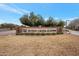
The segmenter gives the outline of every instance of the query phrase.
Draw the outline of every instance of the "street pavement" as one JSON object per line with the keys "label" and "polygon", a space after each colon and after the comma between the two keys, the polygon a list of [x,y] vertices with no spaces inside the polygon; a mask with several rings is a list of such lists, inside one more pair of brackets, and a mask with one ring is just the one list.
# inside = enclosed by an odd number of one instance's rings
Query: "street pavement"
{"label": "street pavement", "polygon": [[70,34],[77,35],[79,36],[79,31],[75,31],[69,30]]}
{"label": "street pavement", "polygon": [[9,35],[16,35],[16,30],[10,30],[6,31],[0,31],[0,36]]}

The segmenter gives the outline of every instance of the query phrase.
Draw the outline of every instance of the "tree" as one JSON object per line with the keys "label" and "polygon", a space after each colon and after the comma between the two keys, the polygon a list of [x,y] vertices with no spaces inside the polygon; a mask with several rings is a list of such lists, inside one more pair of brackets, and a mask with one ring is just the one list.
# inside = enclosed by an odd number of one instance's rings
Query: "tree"
{"label": "tree", "polygon": [[64,21],[60,20],[57,25],[57,26],[64,27],[65,23]]}
{"label": "tree", "polygon": [[50,16],[46,22],[46,26],[54,27],[52,26],[54,26],[54,22],[52,21],[55,20],[51,17]]}
{"label": "tree", "polygon": [[68,28],[75,30],[79,30],[79,18],[77,18],[73,20],[69,23]]}
{"label": "tree", "polygon": [[34,14],[34,12],[31,12],[29,18],[31,22],[32,26],[36,26],[36,24],[38,20],[37,15]]}
{"label": "tree", "polygon": [[17,28],[15,27],[19,26],[11,23],[3,23],[2,25],[1,23],[1,28],[10,28],[11,30]]}
{"label": "tree", "polygon": [[45,22],[42,16],[41,15],[37,15],[37,21],[36,25],[39,26],[44,26],[45,24]]}
{"label": "tree", "polygon": [[62,21],[57,22],[57,21],[52,18],[54,17],[49,17],[47,21],[44,20],[44,19],[41,15],[37,15],[32,12],[28,15],[24,15],[20,18],[20,22],[25,25],[32,26],[30,27],[39,26],[44,26],[51,27],[62,26],[63,27],[64,26],[64,22]]}
{"label": "tree", "polygon": [[32,26],[37,26],[45,24],[44,23],[43,17],[40,15],[36,15],[32,12],[31,11],[30,15],[24,15],[20,18],[20,22],[25,25]]}
{"label": "tree", "polygon": [[30,15],[25,15],[20,18],[20,22],[25,25],[32,26],[36,26],[37,21],[38,21],[37,15],[36,15],[32,12],[31,11]]}
{"label": "tree", "polygon": [[24,15],[20,18],[20,22],[25,25],[31,26],[31,21],[29,20],[29,16],[28,15]]}

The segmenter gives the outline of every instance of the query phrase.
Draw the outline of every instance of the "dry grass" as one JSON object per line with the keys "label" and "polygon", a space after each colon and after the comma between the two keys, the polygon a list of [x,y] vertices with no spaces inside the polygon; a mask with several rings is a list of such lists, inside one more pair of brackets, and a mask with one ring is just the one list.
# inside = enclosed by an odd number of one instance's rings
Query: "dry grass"
{"label": "dry grass", "polygon": [[14,36],[0,36],[0,55],[9,55],[10,56],[11,55],[16,56],[14,55],[18,56],[17,55],[23,56],[21,55],[27,55],[25,56],[29,55],[27,56],[32,55],[36,55],[34,56],[40,55],[38,56],[42,55],[40,56],[44,55],[45,56],[51,55],[49,56],[56,55],[79,55],[79,37],[77,36],[67,34],[63,34],[61,35],[52,35],[46,36],[48,35],[44,36],[26,36],[22,35]]}

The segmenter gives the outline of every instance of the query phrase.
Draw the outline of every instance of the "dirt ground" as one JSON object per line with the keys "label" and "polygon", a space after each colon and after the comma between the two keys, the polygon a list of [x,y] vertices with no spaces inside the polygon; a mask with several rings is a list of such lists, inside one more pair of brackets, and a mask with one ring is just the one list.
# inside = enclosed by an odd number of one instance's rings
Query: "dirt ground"
{"label": "dirt ground", "polygon": [[52,35],[38,36],[33,35],[35,36],[30,35],[32,36],[28,35],[30,36],[24,35],[14,35],[4,36],[0,36],[0,56],[64,56],[62,55],[66,56],[64,55],[69,56],[77,56],[78,55],[79,57],[79,36],[72,35],[68,34],[63,34],[59,35]]}

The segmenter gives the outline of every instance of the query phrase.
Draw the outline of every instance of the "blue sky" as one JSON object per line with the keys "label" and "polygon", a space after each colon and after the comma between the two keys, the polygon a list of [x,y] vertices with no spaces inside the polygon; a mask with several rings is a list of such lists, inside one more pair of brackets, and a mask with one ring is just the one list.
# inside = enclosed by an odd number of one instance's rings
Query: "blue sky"
{"label": "blue sky", "polygon": [[79,4],[75,3],[76,4],[69,3],[71,4],[63,3],[26,3],[24,4],[20,3],[16,4],[10,3],[12,4],[0,4],[0,23],[8,23],[21,24],[19,20],[19,19],[22,15],[27,14],[33,11],[35,14],[40,14],[41,15],[46,19],[50,16],[54,17],[56,19],[69,20],[73,20],[75,18],[79,17]]}

